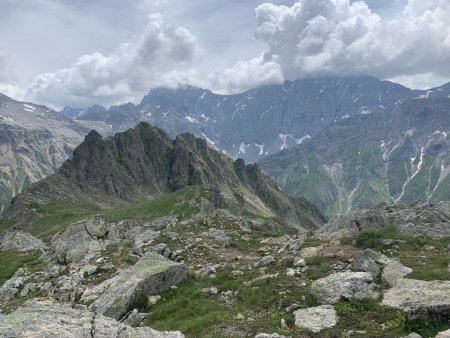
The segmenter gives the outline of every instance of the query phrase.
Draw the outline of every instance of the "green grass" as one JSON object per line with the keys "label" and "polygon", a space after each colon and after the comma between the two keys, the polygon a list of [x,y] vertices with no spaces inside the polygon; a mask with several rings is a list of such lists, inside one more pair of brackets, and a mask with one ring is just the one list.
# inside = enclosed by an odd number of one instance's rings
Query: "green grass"
{"label": "green grass", "polygon": [[15,252],[1,251],[0,254],[0,285],[2,285],[6,280],[10,279],[19,268],[23,267],[33,271],[39,266],[40,266],[41,262],[38,255],[22,255]]}
{"label": "green grass", "polygon": [[127,206],[110,209],[103,209],[95,205],[85,204],[71,204],[59,202],[44,205],[34,204],[29,206],[35,210],[41,215],[31,227],[30,232],[35,236],[45,241],[49,241],[55,234],[64,229],[69,225],[73,223],[84,219],[96,214],[100,214],[104,216],[108,222],[116,222],[121,220],[130,219],[140,220],[144,222],[149,222],[159,217],[171,214],[178,215],[181,219],[190,217],[199,211],[199,208],[190,206],[189,202],[207,196],[208,192],[207,189],[200,187],[189,187],[153,200],[149,200],[141,197],[136,199],[136,202]]}
{"label": "green grass", "polygon": [[[378,251],[383,251],[385,248],[382,243],[382,239],[393,239],[399,241],[396,257],[402,264],[413,269],[413,272],[405,278],[417,279],[426,281],[435,280],[449,280],[450,276],[448,269],[448,257],[446,253],[446,248],[448,244],[448,239],[432,239],[421,236],[415,237],[402,234],[397,228],[386,228],[378,231],[363,232],[355,236],[353,239],[356,240],[357,246],[363,249],[369,248]],[[424,249],[428,246],[433,246],[436,250],[429,251]]]}

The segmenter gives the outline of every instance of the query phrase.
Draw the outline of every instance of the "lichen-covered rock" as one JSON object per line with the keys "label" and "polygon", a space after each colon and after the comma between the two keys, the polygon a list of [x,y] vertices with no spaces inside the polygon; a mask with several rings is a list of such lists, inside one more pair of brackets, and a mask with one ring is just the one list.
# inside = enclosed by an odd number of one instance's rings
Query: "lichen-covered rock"
{"label": "lichen-covered rock", "polygon": [[53,299],[63,302],[74,301],[76,300],[83,294],[84,290],[83,286],[80,285],[83,280],[83,276],[77,273],[70,276],[63,276],[58,279],[50,294]]}
{"label": "lichen-covered rock", "polygon": [[[97,216],[75,224],[69,227],[63,232],[55,238],[52,241],[49,252],[47,257],[53,260],[57,260],[58,262],[67,264],[80,262],[84,259],[94,257],[96,253],[100,252],[102,248],[101,242],[96,239],[101,236],[98,230],[102,227],[103,223]],[[89,225],[96,237],[92,237],[87,230],[87,226]],[[96,222],[100,222],[99,227],[95,226]]]}
{"label": "lichen-covered rock", "polygon": [[422,318],[426,319],[435,316],[446,318],[450,317],[450,281],[442,281],[438,280],[432,281],[425,281],[409,279],[402,279],[397,282],[395,286],[384,293],[383,304],[393,307],[401,309],[407,313],[412,318]]}
{"label": "lichen-covered rock", "polygon": [[381,277],[382,277],[382,281],[388,284],[388,285],[393,286],[401,279],[409,274],[413,272],[414,271],[410,268],[403,265],[399,262],[397,260],[391,259],[386,264],[383,269]]}
{"label": "lichen-covered rock", "polygon": [[394,259],[389,258],[382,254],[374,251],[370,249],[368,249],[359,252],[356,257],[353,266],[355,270],[369,272],[374,279],[381,274],[382,281],[392,286],[400,279],[411,273],[413,270],[410,268],[403,266],[401,263]]}
{"label": "lichen-covered rock", "polygon": [[260,333],[256,335],[255,338],[291,338],[286,336],[285,336],[277,334],[277,333],[268,334],[266,333]]}
{"label": "lichen-covered rock", "polygon": [[381,229],[394,227],[406,234],[414,236],[425,236],[431,238],[445,238],[450,237],[450,225],[447,220],[450,219],[450,206],[448,202],[444,202],[431,204],[405,205],[400,204],[393,206],[389,206],[354,212],[337,217],[322,227],[316,230],[314,236],[319,239],[324,240],[338,239],[352,236],[361,231],[376,231]]}
{"label": "lichen-covered rock", "polygon": [[336,312],[333,306],[329,305],[322,305],[324,306],[312,307],[313,308],[300,309],[294,312],[295,320],[295,325],[299,327],[308,329],[316,333],[328,328],[334,327],[338,321],[338,317]]}
{"label": "lichen-covered rock", "polygon": [[109,337],[128,338],[181,338],[185,337],[179,332],[161,332],[148,328],[133,328],[118,322],[113,319],[98,315],[90,311],[84,310],[74,309],[67,305],[44,301],[40,302],[33,300],[27,302],[21,307],[14,312],[6,316],[0,315],[0,337],[17,337],[38,338],[42,337],[55,338],[66,337],[89,338],[105,338]]}
{"label": "lichen-covered rock", "polygon": [[26,279],[23,275],[23,269],[18,269],[15,274],[0,287],[0,305],[8,302],[12,300],[17,297],[20,291],[24,286]]}
{"label": "lichen-covered rock", "polygon": [[47,249],[45,243],[31,235],[31,234],[27,232],[12,230],[14,231],[7,231],[0,236],[0,251],[15,251],[20,252],[39,251],[43,251]]}
{"label": "lichen-covered rock", "polygon": [[347,299],[359,299],[370,298],[375,299],[378,297],[378,293],[375,289],[376,285],[373,283],[373,279],[369,272],[338,272],[317,280],[311,284],[311,291],[318,296],[322,303],[335,304],[342,298]]}
{"label": "lichen-covered rock", "polygon": [[169,289],[171,286],[179,284],[187,276],[187,269],[185,265],[171,261],[153,252],[148,252],[133,266],[128,269],[121,272],[110,281],[106,281],[109,285],[99,297],[91,304],[90,309],[96,312],[112,318],[119,319],[126,314],[131,305],[143,295],[159,294],[159,293]]}

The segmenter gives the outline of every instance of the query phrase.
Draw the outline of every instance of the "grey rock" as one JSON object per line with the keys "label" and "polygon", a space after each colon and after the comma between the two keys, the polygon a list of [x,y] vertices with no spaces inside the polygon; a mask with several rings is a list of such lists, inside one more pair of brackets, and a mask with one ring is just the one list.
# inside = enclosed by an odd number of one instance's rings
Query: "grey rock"
{"label": "grey rock", "polygon": [[439,333],[438,333],[436,337],[434,338],[450,338],[450,329]]}
{"label": "grey rock", "polygon": [[0,316],[0,337],[18,337],[37,338],[44,337],[53,338],[66,337],[89,338],[106,338],[110,337],[127,338],[181,338],[185,337],[179,332],[161,332],[148,328],[133,328],[118,322],[113,319],[99,315],[87,310],[74,309],[67,305],[44,301],[40,302],[33,300],[27,302],[13,313],[5,316]]}
{"label": "grey rock", "polygon": [[360,299],[369,298],[376,299],[378,296],[378,292],[374,290],[376,286],[373,282],[372,276],[366,272],[338,272],[317,280],[311,284],[311,291],[318,296],[322,303],[335,304],[342,298],[351,300],[352,299]]}
{"label": "grey rock", "polygon": [[274,262],[275,262],[275,258],[273,256],[269,255],[268,255],[261,258],[255,263],[255,267],[258,268],[266,267],[268,265]]}
{"label": "grey rock", "polygon": [[401,338],[421,338],[423,337],[416,333],[412,333],[407,336]]}
{"label": "grey rock", "polygon": [[445,238],[450,237],[450,224],[442,221],[450,219],[450,203],[444,202],[434,204],[400,205],[390,206],[383,208],[378,208],[350,213],[335,218],[324,226],[315,231],[314,237],[323,240],[330,240],[353,236],[360,231],[375,231],[386,228],[392,227],[396,228],[405,234],[415,236],[425,236],[431,238]]}
{"label": "grey rock", "polygon": [[76,263],[93,257],[102,250],[102,246],[100,242],[89,234],[86,227],[91,227],[96,236],[100,236],[99,233],[94,231],[94,230],[98,224],[98,228],[102,228],[103,224],[102,218],[96,217],[92,217],[69,227],[58,236],[52,240],[50,248],[49,257],[50,258],[59,262],[68,264],[69,263]]}
{"label": "grey rock", "polygon": [[329,305],[322,305],[322,306],[304,309],[300,309],[294,312],[295,320],[295,325],[299,327],[308,329],[316,333],[328,328],[332,328],[337,324],[338,320],[337,314],[333,306]]}
{"label": "grey rock", "polygon": [[63,302],[74,301],[81,297],[85,289],[80,285],[84,277],[79,274],[72,274],[74,275],[60,277],[57,281],[50,294],[53,299]]}
{"label": "grey rock", "polygon": [[83,222],[87,233],[94,239],[98,240],[99,239],[106,239],[107,236],[109,232],[109,226],[103,216],[99,215],[96,215],[91,217],[87,220]]}
{"label": "grey rock", "polygon": [[401,309],[405,312],[412,318],[422,318],[426,319],[432,316],[440,316],[447,317],[450,313],[450,281],[442,281],[438,280],[432,281],[425,281],[409,279],[400,279],[393,288],[384,292],[382,304]]}
{"label": "grey rock", "polygon": [[298,258],[294,258],[294,262],[293,266],[296,267],[305,267],[306,265],[306,263],[304,259],[302,258],[296,257]]}
{"label": "grey rock", "polygon": [[148,252],[133,266],[128,269],[121,272],[110,281],[108,282],[109,286],[105,288],[105,291],[91,304],[90,308],[96,312],[119,320],[127,311],[130,306],[142,295],[158,294],[169,289],[173,285],[179,284],[187,275],[187,268],[182,264],[173,262],[153,252]]}
{"label": "grey rock", "polygon": [[121,322],[126,325],[133,327],[137,327],[140,325],[141,319],[139,315],[139,313],[137,309],[134,309],[131,313],[126,316]]}
{"label": "grey rock", "polygon": [[375,278],[381,274],[382,281],[386,283],[391,286],[395,285],[398,280],[409,274],[413,271],[412,269],[404,266],[401,263],[394,259],[389,258],[382,254],[374,251],[370,249],[367,249],[358,253],[353,264],[353,268],[356,270],[368,272]]}
{"label": "grey rock", "polygon": [[45,243],[31,235],[30,233],[21,231],[14,230],[4,232],[0,237],[0,251],[15,251],[20,252],[39,251],[43,251],[47,249]]}
{"label": "grey rock", "polygon": [[211,238],[217,241],[229,241],[230,239],[230,237],[226,234],[224,230],[214,229],[216,228],[211,228],[207,231],[209,232],[202,233],[203,236]]}
{"label": "grey rock", "polygon": [[24,285],[25,279],[24,277],[16,277],[16,273],[12,278],[6,281],[0,288],[0,305],[8,302],[16,298],[18,295],[21,289]]}
{"label": "grey rock", "polygon": [[139,261],[141,257],[138,255],[134,254],[131,252],[129,253],[127,258],[129,262],[134,263],[138,262]]}
{"label": "grey rock", "polygon": [[290,337],[281,335],[274,333],[270,334],[264,333],[260,333],[256,335],[255,338],[292,338]]}
{"label": "grey rock", "polygon": [[384,267],[382,273],[382,278],[383,282],[384,282],[391,286],[394,286],[399,280],[413,272],[414,271],[410,268],[403,265],[399,262],[393,259],[388,261],[388,262]]}

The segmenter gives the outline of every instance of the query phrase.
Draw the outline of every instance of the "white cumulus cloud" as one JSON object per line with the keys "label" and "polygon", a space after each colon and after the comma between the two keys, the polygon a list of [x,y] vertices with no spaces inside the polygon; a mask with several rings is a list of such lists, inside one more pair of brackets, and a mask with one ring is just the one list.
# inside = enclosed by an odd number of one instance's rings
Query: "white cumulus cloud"
{"label": "white cumulus cloud", "polygon": [[80,107],[95,103],[110,104],[121,103],[125,100],[136,100],[141,98],[150,88],[158,86],[175,86],[186,81],[187,77],[191,79],[196,72],[186,67],[199,54],[199,48],[196,37],[183,27],[175,27],[166,23],[160,14],[150,16],[144,31],[126,43],[121,44],[114,53],[105,56],[99,52],[79,57],[74,64],[67,68],[37,76],[30,87],[26,97],[31,100],[51,104],[58,106],[69,105]]}
{"label": "white cumulus cloud", "polygon": [[364,1],[336,0],[299,0],[291,6],[277,5],[266,3],[256,7],[257,26],[256,37],[267,44],[268,48],[264,58],[279,63],[285,77],[290,79],[327,74],[345,75],[359,73],[365,73],[383,78],[407,77],[416,76],[429,77],[450,76],[448,61],[450,57],[450,2],[446,0],[410,0],[401,15],[393,19],[383,19],[372,11]]}

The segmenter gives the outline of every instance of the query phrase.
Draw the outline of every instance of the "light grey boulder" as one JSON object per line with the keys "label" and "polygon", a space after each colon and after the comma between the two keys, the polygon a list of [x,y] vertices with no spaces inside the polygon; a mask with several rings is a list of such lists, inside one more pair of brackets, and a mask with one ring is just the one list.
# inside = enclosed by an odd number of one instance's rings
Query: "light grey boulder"
{"label": "light grey boulder", "polygon": [[308,329],[315,333],[319,332],[325,329],[334,327],[338,321],[338,317],[336,312],[333,306],[329,305],[323,305],[321,306],[303,309],[300,309],[294,312],[295,320],[295,325],[299,327]]}
{"label": "light grey boulder", "polygon": [[416,333],[412,333],[407,336],[401,337],[404,338],[421,338],[423,337]]}
{"label": "light grey boulder", "polygon": [[3,233],[0,238],[0,251],[13,251],[22,252],[39,251],[43,251],[47,249],[47,247],[44,242],[36,238],[29,233],[18,230],[11,230]]}
{"label": "light grey boulder", "polygon": [[125,338],[182,338],[185,336],[179,332],[161,332],[148,328],[134,328],[118,322],[113,319],[99,315],[87,310],[74,309],[67,305],[45,301],[40,302],[33,300],[27,302],[13,313],[5,316],[0,316],[0,337],[16,337],[39,338],[43,337],[52,338],[70,337],[85,338],[106,338],[110,337]]}
{"label": "light grey boulder", "polygon": [[382,281],[386,283],[391,286],[394,286],[399,280],[413,272],[414,271],[410,268],[405,266],[396,260],[391,260],[387,261],[389,262],[384,266],[381,277],[382,277]]}
{"label": "light grey boulder", "polygon": [[104,282],[109,284],[101,295],[90,305],[90,309],[96,312],[112,318],[119,319],[124,316],[132,304],[142,296],[156,294],[160,293],[167,290],[172,286],[178,284],[185,279],[188,270],[184,264],[176,263],[167,259],[153,252],[148,252],[133,266],[128,269],[122,271],[110,281]]}
{"label": "light grey boulder", "polygon": [[23,269],[18,269],[15,274],[0,287],[0,305],[8,302],[16,298],[23,287],[24,287],[26,279],[23,275]]}
{"label": "light grey boulder", "polygon": [[432,316],[439,316],[448,317],[450,314],[450,281],[443,281],[439,280],[431,281],[425,281],[409,279],[402,279],[397,282],[395,286],[385,292],[382,303],[389,306],[403,310],[411,318],[421,318],[426,319]]}
{"label": "light grey boulder", "polygon": [[202,233],[202,236],[208,237],[213,239],[217,241],[229,241],[230,239],[230,237],[226,234],[224,230],[214,229],[216,228],[211,228],[206,232]]}
{"label": "light grey boulder", "polygon": [[400,279],[413,272],[413,269],[406,267],[396,260],[389,258],[382,254],[369,249],[358,252],[353,265],[354,270],[369,272],[374,279],[381,274],[382,281],[392,286]]}
{"label": "light grey boulder", "polygon": [[438,333],[436,337],[434,338],[450,338],[450,329],[439,333]]}
{"label": "light grey boulder", "polygon": [[352,299],[362,299],[369,298],[374,299],[378,298],[379,293],[375,290],[376,286],[373,282],[373,279],[369,272],[338,272],[317,280],[311,284],[311,291],[318,296],[322,303],[327,304],[335,304],[342,298],[351,300]]}
{"label": "light grey boulder", "polygon": [[256,335],[255,338],[292,338],[287,336],[277,334],[277,333],[268,334],[266,333],[260,333]]}
{"label": "light grey boulder", "polygon": [[[52,240],[47,258],[58,261],[63,264],[76,263],[93,257],[103,249],[101,242],[96,239],[100,236],[102,236],[99,232],[103,225],[101,218],[95,217],[75,224],[69,227],[64,231]],[[88,226],[95,235],[95,237],[91,236],[87,230]]]}

